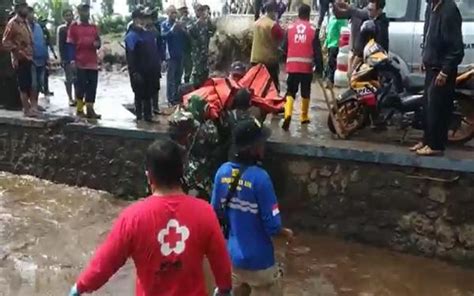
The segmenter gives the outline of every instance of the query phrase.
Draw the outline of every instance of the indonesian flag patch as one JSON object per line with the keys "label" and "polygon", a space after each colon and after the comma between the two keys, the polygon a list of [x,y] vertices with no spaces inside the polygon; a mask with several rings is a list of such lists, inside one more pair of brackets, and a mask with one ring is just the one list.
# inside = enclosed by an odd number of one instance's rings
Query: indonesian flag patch
{"label": "indonesian flag patch", "polygon": [[279,209],[278,204],[274,204],[272,208],[272,215],[275,216],[279,214],[280,214],[280,213]]}

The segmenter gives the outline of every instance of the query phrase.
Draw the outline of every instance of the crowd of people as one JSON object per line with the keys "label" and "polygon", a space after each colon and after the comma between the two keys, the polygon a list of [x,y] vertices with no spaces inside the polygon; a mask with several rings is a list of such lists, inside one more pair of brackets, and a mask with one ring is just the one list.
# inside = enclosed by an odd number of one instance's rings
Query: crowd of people
{"label": "crowd of people", "polygon": [[152,144],[146,152],[146,174],[151,193],[148,197],[126,208],[114,223],[112,229],[70,291],[70,296],[75,296],[96,291],[108,281],[129,258],[133,260],[137,273],[136,295],[210,295],[203,271],[204,262],[208,261],[215,280],[215,295],[222,296],[239,295],[283,295],[279,270],[276,263],[273,239],[280,237],[291,243],[293,239],[293,231],[283,227],[277,199],[270,177],[260,164],[264,157],[265,143],[272,131],[256,120],[249,118],[238,122],[233,131],[229,161],[221,165],[216,174],[210,203],[186,194],[182,185],[185,163],[180,146],[171,140],[159,140]]}
{"label": "crowd of people", "polygon": [[[197,4],[194,8],[195,17],[191,17],[186,6],[179,7],[169,6],[166,12],[169,18],[159,23],[157,10],[139,7],[132,14],[132,21],[125,34],[126,55],[132,89],[135,94],[136,115],[138,120],[152,121],[153,115],[160,114],[158,96],[161,75],[162,63],[166,61],[167,75],[166,80],[167,84],[166,97],[170,107],[179,104],[178,90],[183,83],[199,85],[208,78],[209,41],[216,29],[210,18],[210,6]],[[76,106],[76,115],[93,119],[100,119],[101,115],[96,113],[94,106],[98,83],[98,50],[102,44],[98,27],[90,21],[90,6],[86,4],[79,4],[76,11],[65,9],[62,14],[64,22],[57,30],[57,40],[60,62],[65,74],[65,86],[70,106]],[[7,26],[2,39],[3,47],[12,53],[12,63],[16,72],[24,114],[30,117],[39,116],[44,109],[38,104],[38,93],[51,94],[48,88],[48,67],[50,49],[56,59],[54,48],[51,43],[45,19],[36,20],[34,9],[23,0],[18,0],[14,7],[14,13]]]}
{"label": "crowd of people", "polygon": [[[196,137],[186,137],[179,143],[172,140],[160,140],[152,144],[146,152],[146,175],[151,195],[121,212],[108,236],[71,289],[70,296],[76,296],[98,290],[129,258],[133,258],[137,274],[136,295],[207,295],[202,263],[208,259],[215,281],[215,295],[283,295],[275,254],[273,239],[281,235],[289,244],[293,238],[293,231],[283,227],[277,197],[270,177],[261,164],[265,154],[265,143],[272,131],[248,113],[235,120],[231,127],[229,159],[212,172],[214,179],[198,190],[209,190],[210,202],[190,196],[191,186],[185,171],[195,165],[188,160],[200,156],[191,152],[184,158],[182,148],[188,141],[196,143]],[[284,55],[287,78],[282,129],[289,130],[297,93],[301,96],[301,124],[310,123],[309,108],[313,75],[323,75],[323,60],[320,39],[320,26],[325,15],[320,15],[316,26],[310,22],[311,6],[306,4],[299,5],[297,18],[284,31],[279,24],[281,8],[277,2],[269,1],[262,5],[262,14],[255,22],[250,62],[253,66],[250,71],[241,63],[233,63],[230,77],[211,79],[210,92],[220,83],[229,97],[218,95],[205,99],[192,95],[188,99],[187,110],[192,122],[198,121],[197,135],[201,128],[217,133],[227,128],[220,120],[234,111],[247,112],[252,103],[258,102],[260,106],[273,107],[263,94],[257,94],[252,84],[261,77],[266,78],[260,82],[261,93],[272,91],[272,96],[279,97],[280,58]],[[191,17],[187,7],[168,6],[166,20],[158,23],[156,10],[139,7],[132,12],[132,20],[124,37],[130,82],[135,96],[136,116],[138,120],[153,121],[153,114],[160,114],[158,100],[162,63],[166,61],[167,100],[170,106],[181,104],[183,98],[180,88],[188,84],[193,88],[201,87],[209,76],[209,42],[216,29],[209,17],[211,9],[206,5],[196,5],[195,18]],[[424,140],[411,149],[421,155],[438,155],[444,150],[457,70],[463,58],[463,49],[460,12],[453,0],[430,0],[426,13],[423,61],[427,73],[425,96],[426,126]],[[98,79],[98,64],[97,49],[102,46],[98,28],[90,22],[90,5],[82,4],[77,7],[78,20],[74,21],[73,10],[63,11],[65,23],[58,28],[59,53],[66,76],[65,84],[71,106],[75,105],[78,116],[100,119],[94,108]],[[44,80],[48,58],[48,38],[42,26],[34,19],[34,10],[23,1],[15,4],[16,15],[9,21],[3,37],[4,48],[12,52],[12,63],[16,70],[25,116],[37,116],[41,111],[38,101],[38,92],[47,91]],[[342,0],[320,1],[321,8],[332,5],[334,15],[328,21],[325,45],[328,50],[326,74],[329,84],[333,82],[340,30],[351,20],[353,61],[354,68],[363,61],[367,40],[364,28],[373,26],[371,38],[388,53],[389,49],[389,22],[384,12],[385,0],[370,0],[362,7],[352,6]],[[221,138],[209,145],[209,137],[202,143],[204,164],[211,158],[219,159],[221,153],[210,149],[217,146],[228,148]],[[207,172],[198,179],[211,178],[211,172]],[[253,68],[254,76],[245,77]]]}

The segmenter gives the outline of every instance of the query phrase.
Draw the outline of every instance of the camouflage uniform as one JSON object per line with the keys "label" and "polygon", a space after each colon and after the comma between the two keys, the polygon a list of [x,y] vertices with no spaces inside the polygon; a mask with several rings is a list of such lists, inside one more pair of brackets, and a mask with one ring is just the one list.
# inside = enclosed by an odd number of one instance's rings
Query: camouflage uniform
{"label": "camouflage uniform", "polygon": [[[185,42],[184,47],[183,65],[184,69],[184,83],[189,83],[190,81],[191,76],[193,68],[193,64],[192,55],[191,57],[192,46],[191,37],[188,35]],[[182,17],[181,19],[182,24],[183,22],[183,27],[189,30],[192,26],[195,20],[192,18],[188,16],[189,17]]]}
{"label": "camouflage uniform", "polygon": [[218,121],[206,120],[203,119],[203,113],[204,105],[190,103],[190,111],[180,110],[171,116],[171,125],[174,125],[179,133],[185,130],[190,131],[186,142],[187,154],[187,160],[184,167],[184,184],[187,192],[191,192],[201,198],[209,200],[215,174],[220,165],[228,160],[228,154],[231,143],[231,136],[232,130],[238,120],[249,117],[248,113],[241,111],[224,111]]}
{"label": "camouflage uniform", "polygon": [[192,77],[192,82],[196,85],[200,85],[208,78],[209,74],[209,68],[208,64],[209,54],[209,43],[212,36],[216,30],[215,25],[208,21],[205,23],[198,20],[194,22],[189,31],[191,37],[192,43],[192,58],[194,66]]}

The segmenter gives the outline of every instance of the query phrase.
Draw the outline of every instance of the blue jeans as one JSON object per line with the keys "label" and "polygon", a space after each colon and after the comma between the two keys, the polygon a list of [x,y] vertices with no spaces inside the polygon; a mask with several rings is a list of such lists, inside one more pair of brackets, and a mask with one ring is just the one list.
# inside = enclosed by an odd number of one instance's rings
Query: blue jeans
{"label": "blue jeans", "polygon": [[183,63],[182,59],[171,59],[167,61],[167,100],[170,105],[175,105],[180,103],[180,98],[178,98],[178,87],[180,86],[183,73]]}
{"label": "blue jeans", "polygon": [[46,66],[37,66],[33,63],[31,68],[32,88],[33,92],[38,93],[42,92],[44,93],[45,80],[45,76]]}

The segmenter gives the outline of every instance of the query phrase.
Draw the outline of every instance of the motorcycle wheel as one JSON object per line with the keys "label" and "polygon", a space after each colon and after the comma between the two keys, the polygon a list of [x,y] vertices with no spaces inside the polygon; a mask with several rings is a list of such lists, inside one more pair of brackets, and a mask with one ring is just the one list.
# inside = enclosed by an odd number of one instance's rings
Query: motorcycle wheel
{"label": "motorcycle wheel", "polygon": [[462,145],[474,139],[474,100],[460,99],[458,103],[453,114],[453,119],[451,123],[451,126],[448,132],[448,142],[452,144]]}
{"label": "motorcycle wheel", "polygon": [[[341,103],[338,103],[339,113],[341,116],[341,122],[345,131],[346,131],[347,135],[351,135],[356,131],[365,127],[368,122],[369,118],[369,113],[367,108],[361,104],[355,99],[347,100]],[[326,122],[331,133],[336,134],[336,131],[332,120],[329,114]],[[336,110],[333,111],[336,113]]]}

